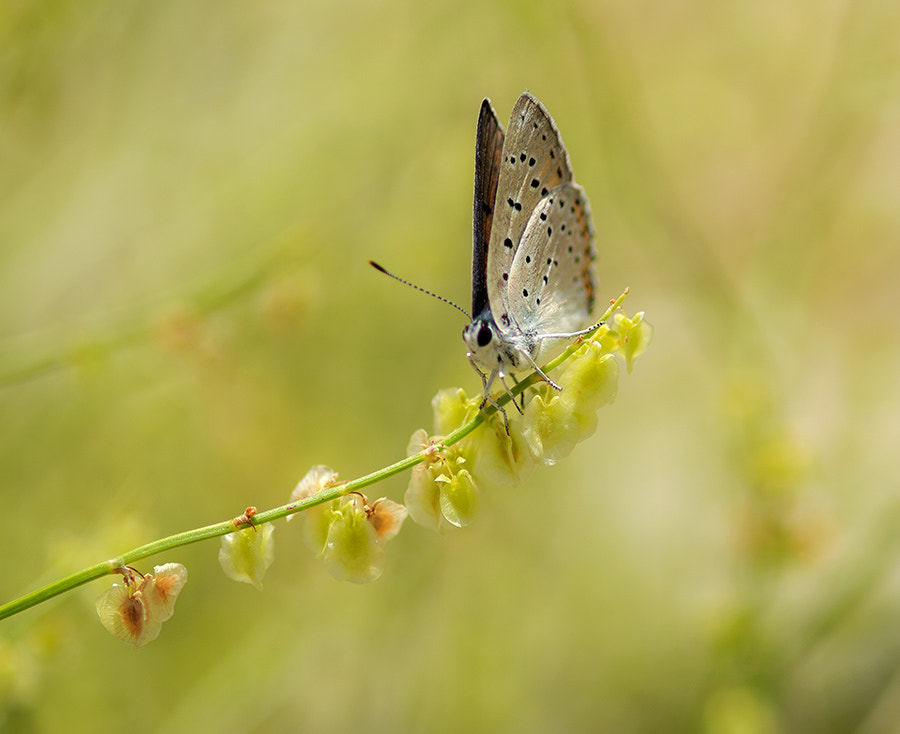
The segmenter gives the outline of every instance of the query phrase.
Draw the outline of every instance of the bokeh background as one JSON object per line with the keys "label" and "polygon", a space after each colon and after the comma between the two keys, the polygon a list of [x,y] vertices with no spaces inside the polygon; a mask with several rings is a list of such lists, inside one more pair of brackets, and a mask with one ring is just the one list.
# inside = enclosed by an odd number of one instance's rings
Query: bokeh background
{"label": "bokeh background", "polygon": [[[373,272],[368,257],[466,306],[469,298],[474,127],[481,99],[490,96],[503,122],[523,88],[534,92],[554,115],[594,211],[601,298],[632,288],[625,310],[644,310],[656,329],[654,343],[601,416],[598,432],[567,460],[514,489],[487,488],[478,524],[442,537],[409,523],[391,544],[384,577],[365,586],[338,583],[306,549],[293,525],[275,528],[276,556],[262,593],[224,578],[212,541],[146,561],[180,561],[189,569],[189,581],[159,639],[137,652],[108,635],[97,622],[93,601],[110,583],[105,579],[0,624],[0,697],[4,732],[251,732],[274,731],[865,733],[900,731],[900,7],[892,0],[483,2],[175,2],[13,0],[0,6],[0,473],[2,600],[155,538],[282,503],[309,466],[324,462],[349,479],[400,459],[414,429],[431,426],[430,399],[443,386],[480,387],[464,356],[461,315]],[[402,501],[405,476],[375,490]]]}

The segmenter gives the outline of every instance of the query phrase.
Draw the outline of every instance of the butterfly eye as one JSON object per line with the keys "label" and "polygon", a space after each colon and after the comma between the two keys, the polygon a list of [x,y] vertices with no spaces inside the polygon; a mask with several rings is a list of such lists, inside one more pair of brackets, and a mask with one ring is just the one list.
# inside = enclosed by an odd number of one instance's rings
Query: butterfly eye
{"label": "butterfly eye", "polygon": [[483,323],[477,335],[477,343],[479,347],[484,347],[490,343],[492,339],[492,332],[489,326]]}

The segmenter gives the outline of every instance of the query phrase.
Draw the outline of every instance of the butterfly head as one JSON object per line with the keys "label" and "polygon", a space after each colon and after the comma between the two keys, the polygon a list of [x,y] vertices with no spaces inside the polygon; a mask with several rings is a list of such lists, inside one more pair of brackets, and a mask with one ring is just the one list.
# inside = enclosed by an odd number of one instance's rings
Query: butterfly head
{"label": "butterfly head", "polygon": [[501,375],[514,371],[519,367],[521,360],[520,349],[515,344],[511,343],[509,336],[502,333],[488,310],[480,316],[473,319],[463,332],[463,338],[467,348],[467,355],[471,363],[481,371],[489,373],[496,371]]}
{"label": "butterfly head", "polygon": [[497,327],[492,318],[479,317],[472,320],[465,328],[463,332],[463,338],[466,344],[470,361],[488,371],[495,369],[497,365],[495,354],[498,341]]}

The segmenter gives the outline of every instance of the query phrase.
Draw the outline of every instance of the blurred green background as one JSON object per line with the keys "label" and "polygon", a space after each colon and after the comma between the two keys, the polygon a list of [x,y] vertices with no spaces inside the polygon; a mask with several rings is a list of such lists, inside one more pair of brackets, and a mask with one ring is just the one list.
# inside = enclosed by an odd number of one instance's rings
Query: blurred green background
{"label": "blurred green background", "polygon": [[[310,465],[324,462],[349,479],[400,459],[414,429],[431,424],[430,399],[441,387],[481,388],[465,358],[460,314],[383,278],[365,264],[369,258],[468,306],[474,130],[481,98],[490,96],[503,122],[521,90],[530,89],[553,113],[594,211],[601,300],[632,287],[626,311],[646,310],[656,340],[600,417],[598,433],[558,467],[539,469],[522,487],[487,489],[478,525],[440,537],[409,522],[390,546],[385,576],[365,587],[335,582],[283,522],[275,528],[276,556],[262,593],[224,578],[213,541],[146,561],[188,566],[189,581],[159,640],[136,652],[104,632],[92,607],[107,579],[0,624],[0,695],[4,730],[22,732],[382,731],[779,733],[900,731],[900,205],[900,8],[894,0],[764,2],[403,2],[12,2],[0,6],[0,494],[6,515],[0,540],[0,599],[6,601],[54,578],[164,535],[281,504]],[[402,501],[406,476],[375,489]]]}

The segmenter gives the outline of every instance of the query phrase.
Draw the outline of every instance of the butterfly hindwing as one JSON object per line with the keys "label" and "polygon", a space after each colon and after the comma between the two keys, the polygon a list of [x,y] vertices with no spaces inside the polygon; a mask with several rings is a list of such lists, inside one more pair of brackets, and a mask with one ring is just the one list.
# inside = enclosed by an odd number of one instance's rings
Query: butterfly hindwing
{"label": "butterfly hindwing", "polygon": [[594,297],[593,261],[594,257],[591,215],[584,191],[576,184],[568,182],[554,188],[535,207],[526,225],[510,269],[507,294],[509,316],[519,329],[540,339],[542,335],[573,332],[582,327],[590,314]]}
{"label": "butterfly hindwing", "polygon": [[538,203],[553,189],[561,184],[571,181],[572,175],[567,153],[554,122],[540,102],[526,91],[521,95],[512,112],[501,154],[496,196],[487,255],[487,294],[492,311],[506,308],[506,291],[514,256],[531,215]]}

